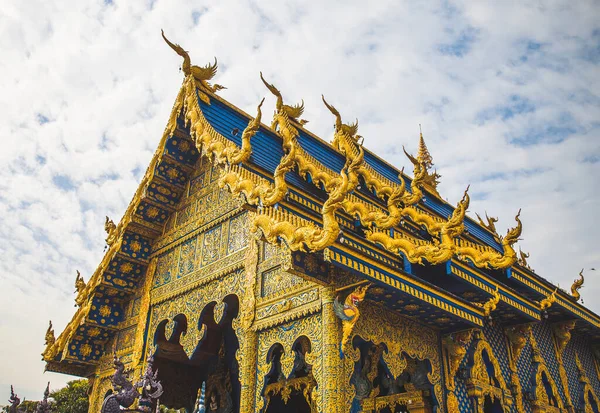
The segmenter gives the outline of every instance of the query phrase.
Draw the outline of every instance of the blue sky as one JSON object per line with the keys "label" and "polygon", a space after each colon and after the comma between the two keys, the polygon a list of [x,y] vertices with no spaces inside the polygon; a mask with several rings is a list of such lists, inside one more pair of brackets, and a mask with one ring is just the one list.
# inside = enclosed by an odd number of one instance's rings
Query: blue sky
{"label": "blue sky", "polygon": [[[302,1],[102,1],[0,1],[0,50],[4,51],[0,64],[0,136],[4,147],[0,154],[0,286],[0,391],[7,399],[10,382],[28,399],[40,398],[47,380],[59,388],[69,377],[44,372],[40,355],[48,319],[53,320],[57,334],[72,317],[76,269],[88,280],[103,255],[105,214],[119,220],[131,198],[159,140],[181,82],[180,59],[161,41],[160,28],[189,51],[195,64],[203,65],[217,56],[221,67],[215,81],[229,87],[220,94],[251,114],[262,97],[267,96],[265,116],[275,104],[258,77],[259,70],[281,90],[290,104],[304,98],[309,129],[328,140],[332,137],[332,118],[319,101],[322,93],[349,119],[358,118],[365,145],[393,164],[411,169],[400,148],[416,151],[420,123],[441,179],[440,193],[454,204],[469,183],[473,196],[469,214],[486,212],[501,219],[497,225],[503,233],[520,207],[525,228],[520,246],[531,254],[530,262],[540,275],[568,288],[581,268],[600,267],[600,250],[597,246],[600,204],[600,9],[597,1],[391,1],[329,1],[311,5]],[[591,309],[600,312],[600,305],[591,298],[600,294],[599,276],[589,272],[582,296]]]}

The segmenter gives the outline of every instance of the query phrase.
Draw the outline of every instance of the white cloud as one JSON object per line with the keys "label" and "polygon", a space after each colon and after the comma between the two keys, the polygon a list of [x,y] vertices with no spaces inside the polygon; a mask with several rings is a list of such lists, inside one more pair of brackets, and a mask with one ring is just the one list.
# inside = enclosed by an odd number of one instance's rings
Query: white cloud
{"label": "white cloud", "polygon": [[[395,165],[408,167],[400,146],[415,150],[420,122],[442,178],[441,193],[454,203],[469,182],[474,195],[470,210],[500,216],[501,229],[511,225],[517,208],[523,207],[523,249],[531,252],[530,264],[543,276],[567,288],[580,268],[600,267],[596,238],[599,231],[600,185],[599,83],[600,35],[597,6],[592,1],[516,2],[370,2],[327,2],[309,7],[305,2],[194,2],[190,1],[102,2],[40,1],[14,2],[0,0],[0,49],[4,52],[0,65],[0,134],[3,146],[0,156],[0,238],[2,298],[0,305],[0,386],[5,395],[11,381],[28,399],[40,397],[47,379],[57,388],[67,377],[43,372],[40,356],[47,319],[53,319],[58,333],[73,314],[73,282],[76,268],[88,278],[102,257],[104,214],[119,219],[131,198],[159,140],[183,76],[177,71],[181,61],[160,39],[160,28],[191,52],[193,63],[204,64],[218,55],[221,68],[216,81],[229,87],[221,95],[251,114],[262,96],[267,96],[267,109],[275,103],[257,77],[260,70],[279,88],[289,103],[305,98],[310,129],[327,140],[332,136],[332,118],[319,101],[322,92],[349,121],[357,117],[367,146]],[[583,294],[592,310],[600,308],[591,298],[600,293],[600,284],[590,273]]]}

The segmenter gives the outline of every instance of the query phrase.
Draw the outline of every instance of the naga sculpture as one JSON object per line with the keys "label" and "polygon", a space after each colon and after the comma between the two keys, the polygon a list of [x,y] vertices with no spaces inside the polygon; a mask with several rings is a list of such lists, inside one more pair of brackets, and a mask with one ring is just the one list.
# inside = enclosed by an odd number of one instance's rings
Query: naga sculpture
{"label": "naga sculpture", "polygon": [[[277,99],[276,104],[276,109],[277,113],[281,113],[281,115],[285,115],[287,119],[292,121],[300,125],[308,124],[308,121],[301,119],[299,119],[302,115],[304,111],[304,102],[302,99],[302,103],[293,106],[289,105],[283,103],[283,99],[281,94],[279,90],[273,85],[268,83],[264,78],[261,71],[260,74],[261,79],[267,88],[275,95]],[[278,122],[278,118],[274,118],[272,125],[272,129],[277,130],[277,128],[281,126]]]}
{"label": "naga sculpture", "polygon": [[44,392],[43,400],[39,402],[36,408],[36,413],[51,413],[51,404],[48,400],[49,394],[50,394],[49,387],[50,383],[48,382],[47,386]]}
{"label": "naga sculpture", "polygon": [[434,244],[404,236],[400,233],[392,237],[386,232],[375,230],[369,230],[365,231],[366,237],[369,241],[377,243],[381,245],[389,251],[404,254],[411,263],[422,263],[424,259],[434,265],[443,263],[451,259],[456,251],[455,238],[459,236],[464,230],[464,217],[470,201],[467,188],[464,193],[462,200],[460,201],[449,219],[441,225],[440,232],[440,239],[434,239]]}
{"label": "naga sculpture", "polygon": [[21,413],[25,412],[21,409],[19,409],[19,404],[20,406],[21,401],[17,394],[15,393],[14,392],[13,386],[11,384],[11,395],[8,401],[11,404],[8,408],[8,412],[11,413]]}
{"label": "naga sculpture", "polygon": [[553,326],[553,332],[556,339],[558,353],[561,355],[566,346],[571,338],[571,332],[575,327],[576,321],[574,320],[564,321]]}
{"label": "naga sculpture", "polygon": [[175,44],[169,41],[164,34],[164,31],[161,30],[162,37],[169,46],[179,55],[184,59],[181,68],[183,72],[186,76],[192,75],[195,80],[197,85],[213,93],[226,88],[225,87],[217,84],[211,85],[208,81],[214,77],[217,71],[218,65],[216,57],[214,64],[209,64],[204,67],[197,66],[191,64],[191,60],[189,54],[179,44]]}
{"label": "naga sculpture", "polygon": [[551,307],[554,302],[555,304],[557,297],[556,299],[556,294],[558,290],[558,288],[556,288],[552,293],[545,298],[540,301],[539,303],[541,311],[545,311]]}
{"label": "naga sculpture", "polygon": [[467,345],[471,340],[473,332],[472,329],[460,332],[454,333],[444,337],[442,341],[445,349],[448,361],[448,368],[449,380],[447,385],[450,389],[454,389],[454,379],[462,361],[467,352]]}
{"label": "naga sculpture", "polygon": [[266,240],[271,243],[276,243],[280,240],[284,241],[288,248],[293,251],[314,252],[322,250],[333,244],[340,234],[340,228],[335,213],[340,209],[345,198],[353,189],[350,177],[356,170],[363,157],[359,157],[353,161],[350,165],[346,164],[336,179],[332,180],[332,189],[327,200],[323,203],[322,212],[323,226],[320,227],[310,221],[305,220],[284,212],[280,212],[271,208],[263,212],[256,214],[251,224],[251,232],[261,231]]}
{"label": "naga sculpture", "polygon": [[106,215],[105,226],[105,230],[107,234],[106,243],[109,247],[113,245],[117,239],[118,234],[117,233],[117,227],[113,221],[107,216]]}
{"label": "naga sculpture", "polygon": [[521,265],[526,268],[531,270],[531,268],[528,264],[527,260],[530,256],[530,253],[526,253],[519,249],[519,255],[520,257],[518,261],[520,265]]}
{"label": "naga sculpture", "polygon": [[580,279],[575,279],[571,287],[571,295],[576,302],[580,300],[581,297],[579,291],[583,286],[584,282],[583,269],[582,269],[579,274]]}
{"label": "naga sculpture", "polygon": [[85,302],[86,296],[85,294],[86,284],[83,278],[78,270],[77,269],[77,273],[75,282],[75,286],[77,295],[75,299],[75,305],[79,307]]}
{"label": "naga sculpture", "polygon": [[501,254],[494,250],[490,249],[482,252],[471,246],[458,246],[456,251],[459,257],[470,260],[474,265],[480,268],[490,268],[501,269],[508,268],[514,264],[517,260],[517,256],[513,246],[519,239],[522,232],[522,224],[519,218],[521,210],[519,210],[518,214],[514,217],[517,222],[517,227],[508,230],[506,235],[501,241],[504,252]]}
{"label": "naga sculpture", "polygon": [[[111,381],[116,392],[106,397],[102,406],[101,413],[119,413],[124,411],[150,413],[154,404],[158,405],[158,399],[163,393],[162,386],[157,379],[158,372],[153,373],[152,368],[153,359],[151,355],[147,360],[148,366],[142,380],[134,385],[129,379],[124,365],[115,353],[113,362],[115,369]],[[139,402],[139,409],[129,409],[137,399]],[[138,389],[142,389],[141,395]]]}
{"label": "naga sculpture", "polygon": [[484,316],[489,317],[493,311],[495,311],[499,302],[501,298],[501,296],[499,292],[498,291],[498,287],[497,285],[495,291],[492,292],[492,297],[487,301],[483,304],[478,303],[476,304],[484,310]]}
{"label": "naga sculpture", "polygon": [[357,305],[364,300],[367,290],[371,284],[367,284],[358,287],[351,292],[346,298],[343,305],[339,301],[337,297],[335,299],[333,308],[335,313],[342,321],[343,334],[340,346],[340,355],[343,357],[345,347],[349,339],[354,327],[358,320],[360,313]]}

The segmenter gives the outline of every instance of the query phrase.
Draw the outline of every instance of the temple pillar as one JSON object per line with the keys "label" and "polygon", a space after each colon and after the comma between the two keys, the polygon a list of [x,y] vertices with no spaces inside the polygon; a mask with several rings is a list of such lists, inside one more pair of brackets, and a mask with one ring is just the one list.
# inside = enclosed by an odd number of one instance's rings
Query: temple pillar
{"label": "temple pillar", "polygon": [[344,399],[342,396],[343,390],[341,380],[342,361],[340,358],[339,348],[341,339],[340,334],[339,322],[335,314],[333,306],[335,298],[335,290],[331,287],[321,287],[322,311],[322,330],[323,348],[322,352],[323,374],[323,381],[320,385],[320,390],[322,402],[320,411],[324,412],[339,413],[349,410],[349,406],[342,406]]}
{"label": "temple pillar", "polygon": [[257,346],[258,337],[256,332],[251,330],[247,330],[240,335],[240,349],[241,357],[239,357],[240,367],[240,383],[241,387],[240,396],[240,413],[251,413],[255,411],[254,404],[256,389]]}

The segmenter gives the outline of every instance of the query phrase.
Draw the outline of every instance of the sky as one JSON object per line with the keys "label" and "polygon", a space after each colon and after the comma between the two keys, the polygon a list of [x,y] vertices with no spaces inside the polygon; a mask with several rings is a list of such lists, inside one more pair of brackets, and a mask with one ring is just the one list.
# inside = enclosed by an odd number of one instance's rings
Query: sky
{"label": "sky", "polygon": [[183,77],[179,69],[182,60],[161,40],[160,29],[190,52],[193,64],[204,65],[217,56],[220,70],[214,80],[228,88],[219,94],[251,115],[264,95],[263,118],[267,124],[275,101],[260,81],[259,71],[280,89],[288,104],[305,99],[307,128],[329,142],[333,134],[333,118],[320,101],[322,92],[348,122],[358,118],[365,146],[394,165],[413,170],[401,147],[415,153],[420,125],[441,178],[440,193],[454,205],[470,183],[471,203],[469,215],[487,213],[500,218],[497,227],[501,233],[514,224],[514,214],[522,207],[523,234],[519,246],[531,254],[529,262],[538,274],[567,289],[583,267],[587,276],[582,296],[588,308],[600,313],[600,261],[598,244],[600,195],[600,2],[587,0],[503,1],[272,1],[221,0],[217,2],[174,0],[138,1],[0,0],[0,207],[0,400],[7,400],[11,382],[20,396],[39,400],[48,380],[57,389],[71,377],[44,372],[40,355],[49,318],[58,335],[74,314],[74,279],[78,269],[87,281],[103,257],[105,216],[120,219],[134,193],[160,139]]}

